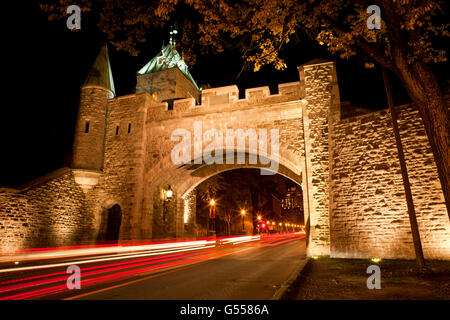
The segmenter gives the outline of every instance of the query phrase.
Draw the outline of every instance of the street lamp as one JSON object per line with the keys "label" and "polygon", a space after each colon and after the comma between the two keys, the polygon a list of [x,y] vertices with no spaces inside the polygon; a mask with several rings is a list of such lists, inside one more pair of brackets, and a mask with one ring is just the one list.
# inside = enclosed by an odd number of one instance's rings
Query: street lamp
{"label": "street lamp", "polygon": [[244,232],[244,221],[246,212],[243,208],[241,211],[242,223],[242,229]]}
{"label": "street lamp", "polygon": [[215,220],[216,206],[215,208],[216,203],[214,199],[212,197],[209,203],[210,207],[209,210],[209,216],[207,228],[207,235],[208,237],[210,226],[210,220],[213,219],[213,227],[215,231]]}
{"label": "street lamp", "polygon": [[170,201],[171,200],[173,195],[173,190],[172,192],[171,187],[172,186],[168,185],[168,190],[167,188],[166,195],[167,201]]}
{"label": "street lamp", "polygon": [[167,190],[163,190],[163,221],[166,222],[167,216],[167,203],[170,202],[173,196],[173,192],[170,185],[168,185]]}

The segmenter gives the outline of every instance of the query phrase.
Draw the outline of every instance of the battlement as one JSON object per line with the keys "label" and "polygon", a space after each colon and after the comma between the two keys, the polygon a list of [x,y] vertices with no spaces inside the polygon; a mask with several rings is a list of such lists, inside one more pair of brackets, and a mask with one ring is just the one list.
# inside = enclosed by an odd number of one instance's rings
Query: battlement
{"label": "battlement", "polygon": [[173,105],[170,109],[168,102],[152,104],[150,113],[152,120],[165,119],[175,117],[180,114],[190,114],[216,112],[227,110],[261,106],[262,107],[267,105],[300,100],[304,97],[303,85],[299,82],[291,82],[278,85],[278,94],[271,94],[268,86],[245,89],[245,98],[239,100],[239,90],[237,86],[233,85],[202,90],[201,99],[201,104],[196,104],[196,100],[193,98],[180,99],[173,101]]}

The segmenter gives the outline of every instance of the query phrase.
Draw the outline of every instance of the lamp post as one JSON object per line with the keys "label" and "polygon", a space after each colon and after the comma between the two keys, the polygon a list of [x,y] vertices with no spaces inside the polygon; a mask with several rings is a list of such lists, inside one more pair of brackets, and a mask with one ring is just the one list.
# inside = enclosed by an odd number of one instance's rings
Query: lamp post
{"label": "lamp post", "polygon": [[173,196],[173,192],[170,185],[168,185],[167,190],[163,190],[163,222],[166,222],[167,218],[167,205],[171,200]]}
{"label": "lamp post", "polygon": [[[209,216],[207,226],[207,238],[209,235],[210,225],[210,221],[211,219],[215,219],[215,215],[216,207],[215,209],[216,202],[212,197],[209,203],[210,208],[209,209]],[[214,221],[216,220],[213,220],[213,227],[215,230],[215,226]]]}
{"label": "lamp post", "polygon": [[258,234],[262,233],[261,232],[261,219],[262,219],[261,215],[258,215],[257,218],[257,224]]}
{"label": "lamp post", "polygon": [[242,223],[242,230],[245,231],[244,228],[244,221],[246,212],[243,208],[241,211]]}

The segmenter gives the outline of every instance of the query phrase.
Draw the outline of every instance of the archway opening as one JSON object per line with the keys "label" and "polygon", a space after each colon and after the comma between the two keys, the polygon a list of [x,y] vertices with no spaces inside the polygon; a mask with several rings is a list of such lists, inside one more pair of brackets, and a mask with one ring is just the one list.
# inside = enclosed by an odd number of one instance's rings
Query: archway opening
{"label": "archway opening", "polygon": [[122,221],[122,210],[119,204],[115,204],[104,212],[102,224],[101,229],[99,236],[99,240],[111,242],[119,241],[120,229]]}
{"label": "archway opening", "polygon": [[196,195],[196,207],[195,228],[197,237],[240,235],[293,232],[303,230],[305,222],[303,206],[303,194],[301,186],[296,182],[280,174],[268,175],[261,175],[260,169],[252,168],[241,168],[222,172],[209,178],[198,185],[194,191]]}

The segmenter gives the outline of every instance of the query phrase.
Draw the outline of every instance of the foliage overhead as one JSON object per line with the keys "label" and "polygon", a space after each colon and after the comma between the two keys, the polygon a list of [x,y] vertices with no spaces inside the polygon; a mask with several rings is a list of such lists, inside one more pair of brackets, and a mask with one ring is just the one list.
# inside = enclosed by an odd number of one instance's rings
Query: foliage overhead
{"label": "foliage overhead", "polygon": [[[408,64],[417,59],[427,63],[446,61],[445,50],[437,48],[434,44],[435,39],[449,36],[448,23],[442,23],[445,19],[445,1],[381,0],[368,1],[362,0],[351,1],[337,0],[310,0],[306,1],[290,0],[159,0],[155,1],[133,0],[79,0],[78,4],[84,12],[96,13],[98,29],[119,49],[127,51],[134,56],[138,54],[138,44],[148,41],[150,31],[178,22],[182,27],[178,44],[183,50],[188,63],[193,64],[197,53],[208,51],[218,53],[226,51],[240,51],[245,67],[257,72],[263,65],[271,65],[278,69],[283,69],[287,66],[280,55],[280,51],[300,28],[304,30],[332,53],[347,59],[361,50],[394,72],[395,67],[392,61],[398,46],[407,53]],[[50,20],[67,17],[66,8],[74,2],[69,0],[61,0],[56,3],[49,0],[42,0],[40,7],[48,13]],[[366,12],[368,5],[377,4],[381,9],[382,26],[380,30],[369,30],[365,24],[371,14]],[[183,15],[183,22],[176,14],[181,11],[188,13]]]}

